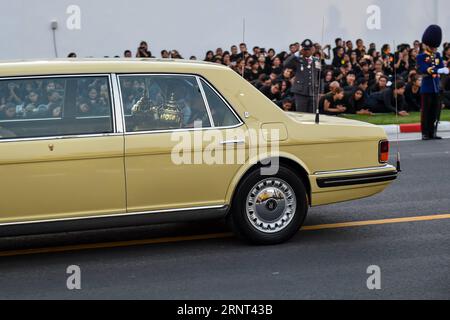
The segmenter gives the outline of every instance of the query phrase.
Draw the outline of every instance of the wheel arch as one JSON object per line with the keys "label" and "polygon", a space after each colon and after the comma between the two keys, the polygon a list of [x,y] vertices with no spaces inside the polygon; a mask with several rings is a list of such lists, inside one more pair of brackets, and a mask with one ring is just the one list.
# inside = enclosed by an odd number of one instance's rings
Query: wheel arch
{"label": "wheel arch", "polygon": [[[307,167],[301,160],[291,155],[283,154],[278,157],[280,165],[286,166],[296,173],[303,183],[307,191],[308,203],[309,207],[312,203],[311,196],[312,196],[311,185],[308,172]],[[236,192],[240,184],[244,179],[248,175],[255,170],[265,166],[260,162],[265,162],[274,158],[275,157],[265,157],[258,161],[250,161],[247,165],[242,167],[236,174],[231,183],[228,189],[226,199],[227,203],[231,206]]]}

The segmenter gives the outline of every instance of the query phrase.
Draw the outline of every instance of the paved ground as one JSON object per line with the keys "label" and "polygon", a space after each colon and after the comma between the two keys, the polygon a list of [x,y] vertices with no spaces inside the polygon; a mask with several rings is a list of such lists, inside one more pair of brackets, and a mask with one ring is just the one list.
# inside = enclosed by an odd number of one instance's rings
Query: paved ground
{"label": "paved ground", "polygon": [[[450,218],[426,221],[414,221],[399,223],[302,231],[290,242],[281,246],[265,247],[248,246],[222,233],[227,231],[222,222],[188,224],[78,233],[24,238],[12,238],[0,240],[0,251],[27,248],[167,237],[181,237],[176,242],[7,257],[0,258],[0,299],[76,298],[177,299],[338,299],[342,298],[367,299],[450,299]],[[422,216],[450,214],[450,140],[425,142],[419,141],[401,142],[403,172],[398,181],[384,193],[372,198],[312,209],[306,222],[308,226],[367,220],[415,217],[420,220]],[[70,265],[80,265],[82,273],[82,290],[74,292],[66,289],[66,268]],[[365,271],[370,264],[381,267],[381,290],[367,290],[366,281],[369,276]],[[205,236],[206,240],[186,241],[190,235],[209,234],[220,233],[219,238]]]}

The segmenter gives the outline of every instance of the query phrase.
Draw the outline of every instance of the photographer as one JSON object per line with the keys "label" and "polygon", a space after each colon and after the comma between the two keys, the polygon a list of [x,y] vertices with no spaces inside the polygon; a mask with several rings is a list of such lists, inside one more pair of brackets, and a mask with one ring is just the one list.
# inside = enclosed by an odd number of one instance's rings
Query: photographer
{"label": "photographer", "polygon": [[405,74],[408,72],[410,67],[409,62],[409,52],[407,47],[404,46],[399,48],[399,50],[395,55],[396,57],[394,67],[397,73],[397,75],[402,76],[400,77],[405,78]]}
{"label": "photographer", "polygon": [[148,45],[147,42],[143,41],[140,44],[139,48],[137,50],[136,57],[139,58],[152,58],[152,54],[151,53],[148,49]]}
{"label": "photographer", "polygon": [[19,85],[13,82],[12,82],[8,84],[8,93],[6,98],[6,102],[10,102],[15,104],[18,105],[22,103],[23,102],[18,91],[20,90]]}

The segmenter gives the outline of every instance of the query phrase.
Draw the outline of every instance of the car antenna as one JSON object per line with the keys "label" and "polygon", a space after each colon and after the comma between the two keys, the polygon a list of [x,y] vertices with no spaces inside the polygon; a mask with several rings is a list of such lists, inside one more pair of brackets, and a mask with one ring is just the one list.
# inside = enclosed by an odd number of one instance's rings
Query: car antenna
{"label": "car antenna", "polygon": [[[324,37],[325,21],[325,16],[323,16],[322,29],[321,41],[320,46],[321,46],[320,57],[320,67],[321,67],[319,71],[319,80],[318,78],[319,83],[317,96],[315,112],[316,114],[315,118],[315,122],[316,124],[320,124],[320,107],[319,109],[320,102],[320,98],[322,86],[321,83],[322,72],[322,68],[323,46]],[[313,72],[313,76],[314,78],[314,74]],[[315,85],[314,83],[313,86]]]}
{"label": "car antenna", "polygon": [[[402,172],[401,167],[401,166],[400,145],[399,140],[400,127],[398,115],[398,98],[399,97],[395,96],[395,100],[396,118],[397,129],[396,132],[397,137],[396,146],[397,150],[396,167],[398,173]],[[396,56],[394,53],[394,89],[396,92],[397,88],[397,75],[396,60]],[[396,49],[396,44],[395,40],[393,41],[394,49]]]}
{"label": "car antenna", "polygon": [[[246,25],[245,16],[243,19],[243,32],[242,43],[245,43],[245,39]],[[245,66],[245,62],[243,66],[241,73],[242,77],[244,77]],[[242,55],[242,59],[245,61],[245,57],[243,53]]]}

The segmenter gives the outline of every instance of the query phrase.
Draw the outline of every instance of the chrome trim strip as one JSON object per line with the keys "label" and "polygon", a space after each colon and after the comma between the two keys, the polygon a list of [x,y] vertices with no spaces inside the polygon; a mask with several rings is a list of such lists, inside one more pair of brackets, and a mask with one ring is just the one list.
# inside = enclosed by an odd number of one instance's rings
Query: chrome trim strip
{"label": "chrome trim strip", "polygon": [[245,144],[245,140],[241,139],[243,140],[232,140],[224,141],[219,144],[223,145],[238,144]]}
{"label": "chrome trim strip", "polygon": [[207,100],[205,92],[201,82],[198,76],[196,76],[196,78],[197,84],[199,88],[203,99],[205,104],[210,122],[210,126],[213,127],[215,127],[215,125],[211,112],[208,100]]}
{"label": "chrome trim strip", "polygon": [[[353,179],[343,180],[332,180],[333,184],[339,184],[348,182],[352,182],[357,183],[367,181],[372,181],[375,179],[393,178],[395,176],[391,175],[386,175],[388,176],[382,176],[374,178],[374,177],[357,178]],[[324,184],[329,184],[326,182],[324,182]]]}
{"label": "chrome trim strip", "polygon": [[47,75],[43,75],[35,74],[37,75],[19,76],[15,76],[1,77],[0,75],[0,81],[16,80],[27,79],[32,79],[53,78],[60,78],[71,77],[69,78],[78,77],[101,77],[101,76],[105,77],[110,75],[110,73],[82,73],[78,74],[59,74]]}
{"label": "chrome trim strip", "polygon": [[110,110],[111,114],[110,116],[113,129],[113,133],[117,133],[116,121],[115,120],[116,117],[114,99],[112,84],[111,74],[108,74],[108,78],[110,95]]}
{"label": "chrome trim strip", "polygon": [[321,188],[346,187],[358,185],[367,184],[385,183],[391,181],[396,180],[398,175],[396,171],[394,172],[386,171],[384,172],[368,173],[356,175],[350,175],[335,177],[325,177],[317,179],[317,185]]}
{"label": "chrome trim strip", "polygon": [[125,136],[139,135],[144,134],[155,134],[166,133],[181,132],[202,131],[216,130],[227,129],[231,129],[240,127],[244,124],[241,123],[241,124],[229,127],[218,127],[198,128],[193,128],[173,129],[162,130],[148,131],[128,132],[125,133]]}
{"label": "chrome trim strip", "polygon": [[0,124],[3,123],[15,123],[22,122],[39,121],[60,121],[63,119],[60,117],[57,117],[53,118],[42,118],[30,119],[18,119],[4,120],[0,120]]}
{"label": "chrome trim strip", "polygon": [[112,90],[112,94],[113,108],[115,112],[115,116],[114,120],[116,128],[116,132],[119,133],[123,134],[125,131],[124,117],[123,113],[122,98],[121,94],[119,81],[117,76],[114,72],[111,75]]}
{"label": "chrome trim strip", "polygon": [[338,174],[357,173],[367,171],[374,171],[391,170],[396,171],[396,169],[393,165],[386,164],[386,165],[379,167],[373,167],[354,169],[341,170],[331,171],[322,171],[316,172],[312,175],[315,176],[327,175]]}
{"label": "chrome trim strip", "polygon": [[98,134],[74,135],[60,136],[42,137],[30,138],[4,139],[0,140],[0,145],[1,143],[14,142],[26,142],[24,141],[30,142],[35,141],[56,140],[78,139],[87,138],[109,137],[114,136],[123,136],[123,134],[119,133],[107,133],[105,134]]}
{"label": "chrome trim strip", "polygon": [[69,221],[86,220],[107,218],[128,217],[138,216],[143,215],[149,214],[172,213],[192,211],[206,210],[221,209],[225,209],[228,205],[218,205],[214,206],[210,206],[196,207],[176,209],[170,209],[150,211],[140,212],[135,212],[115,214],[81,217],[66,218],[56,219],[40,220],[34,221],[16,222],[10,223],[0,223],[0,227],[7,226],[11,226],[24,225],[45,223],[60,222]]}

